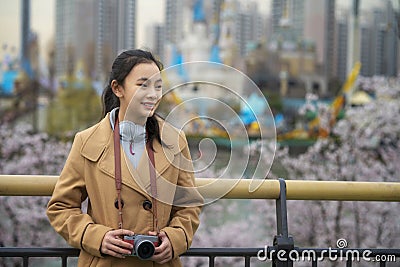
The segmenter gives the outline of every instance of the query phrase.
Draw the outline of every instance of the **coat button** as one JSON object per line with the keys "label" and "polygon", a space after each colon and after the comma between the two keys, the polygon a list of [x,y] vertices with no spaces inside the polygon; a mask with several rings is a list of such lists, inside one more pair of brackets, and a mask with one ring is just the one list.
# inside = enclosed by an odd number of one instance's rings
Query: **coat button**
{"label": "coat button", "polygon": [[[118,200],[117,198],[114,203],[115,208],[118,209],[119,209]],[[124,202],[121,198],[121,208],[125,207],[124,206]]]}
{"label": "coat button", "polygon": [[143,201],[143,208],[148,211],[150,211],[152,208],[152,202],[148,200],[144,200],[146,201]]}

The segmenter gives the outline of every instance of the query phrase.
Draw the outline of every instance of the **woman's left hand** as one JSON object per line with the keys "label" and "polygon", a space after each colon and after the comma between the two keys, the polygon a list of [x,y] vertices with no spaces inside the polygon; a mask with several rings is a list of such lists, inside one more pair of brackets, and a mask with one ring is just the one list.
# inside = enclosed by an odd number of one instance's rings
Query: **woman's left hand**
{"label": "woman's left hand", "polygon": [[[160,264],[164,264],[172,259],[172,246],[168,237],[165,233],[166,232],[161,231],[158,236],[159,236],[161,243],[158,247],[155,248],[155,252],[151,259],[152,260]],[[156,233],[154,232],[149,232],[149,235],[156,235]]]}

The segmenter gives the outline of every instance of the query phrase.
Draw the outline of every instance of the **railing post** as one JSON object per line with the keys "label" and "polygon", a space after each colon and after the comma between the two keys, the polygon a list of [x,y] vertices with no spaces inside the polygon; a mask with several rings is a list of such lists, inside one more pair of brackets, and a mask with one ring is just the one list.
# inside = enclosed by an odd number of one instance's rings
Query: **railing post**
{"label": "railing post", "polygon": [[28,256],[24,256],[23,258],[22,256],[23,262],[23,267],[28,267],[29,265],[29,257]]}
{"label": "railing post", "polygon": [[215,256],[209,256],[209,267],[214,267],[215,263]]}
{"label": "railing post", "polygon": [[[272,267],[293,267],[293,262],[289,256],[290,251],[294,249],[294,242],[293,237],[289,236],[288,227],[287,213],[286,196],[286,184],[285,179],[279,178],[280,188],[280,192],[279,197],[276,201],[276,210],[277,230],[277,234],[274,238],[273,244],[275,252],[272,256]],[[280,252],[284,251],[285,253]]]}
{"label": "railing post", "polygon": [[68,257],[64,256],[62,256],[62,267],[67,267],[68,259]]}

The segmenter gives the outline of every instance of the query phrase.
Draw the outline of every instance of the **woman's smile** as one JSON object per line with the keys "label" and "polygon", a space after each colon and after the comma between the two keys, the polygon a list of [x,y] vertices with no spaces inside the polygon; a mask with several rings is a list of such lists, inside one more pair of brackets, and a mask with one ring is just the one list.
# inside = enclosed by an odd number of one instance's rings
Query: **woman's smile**
{"label": "woman's smile", "polygon": [[143,102],[140,104],[144,105],[145,108],[149,110],[153,110],[156,104],[157,103],[149,102]]}

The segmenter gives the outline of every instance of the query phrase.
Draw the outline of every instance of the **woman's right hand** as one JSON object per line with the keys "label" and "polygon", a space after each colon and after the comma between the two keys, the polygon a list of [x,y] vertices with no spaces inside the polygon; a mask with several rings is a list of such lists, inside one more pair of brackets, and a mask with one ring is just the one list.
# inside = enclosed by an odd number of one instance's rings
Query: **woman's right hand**
{"label": "woman's right hand", "polygon": [[113,256],[119,258],[125,258],[126,253],[127,254],[131,254],[133,247],[130,243],[123,241],[122,237],[125,235],[134,235],[134,232],[127,230],[123,229],[120,229],[116,230],[112,230],[106,233],[102,241],[101,248],[100,250],[102,254],[105,254]]}

